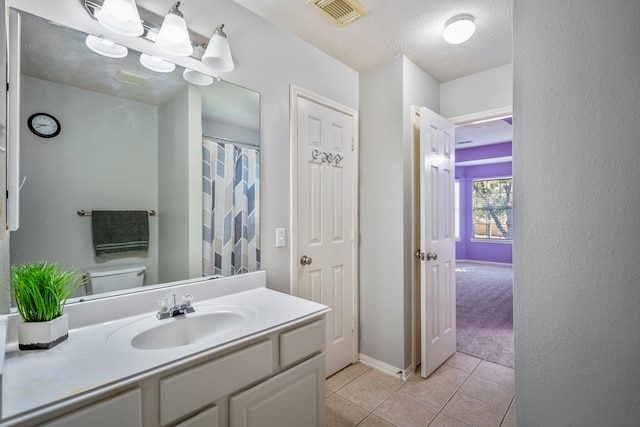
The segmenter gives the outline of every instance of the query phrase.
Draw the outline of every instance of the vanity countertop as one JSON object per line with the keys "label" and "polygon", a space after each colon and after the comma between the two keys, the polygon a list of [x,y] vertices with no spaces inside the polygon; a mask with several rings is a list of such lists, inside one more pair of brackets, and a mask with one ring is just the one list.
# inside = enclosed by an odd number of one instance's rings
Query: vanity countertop
{"label": "vanity countertop", "polygon": [[[293,321],[316,317],[329,311],[329,307],[262,287],[194,302],[196,313],[200,307],[215,305],[239,305],[250,308],[253,314],[251,320],[229,333],[213,336],[206,340],[188,345],[159,350],[138,350],[126,345],[115,345],[107,338],[116,331],[132,322],[156,316],[154,311],[123,318],[71,329],[67,340],[49,350],[21,351],[12,345],[7,346],[4,364],[2,399],[2,421],[69,399],[106,387],[115,382],[168,367],[172,364],[205,352],[211,354],[224,351],[251,339],[270,333],[273,329]],[[157,320],[158,324],[165,320]]]}

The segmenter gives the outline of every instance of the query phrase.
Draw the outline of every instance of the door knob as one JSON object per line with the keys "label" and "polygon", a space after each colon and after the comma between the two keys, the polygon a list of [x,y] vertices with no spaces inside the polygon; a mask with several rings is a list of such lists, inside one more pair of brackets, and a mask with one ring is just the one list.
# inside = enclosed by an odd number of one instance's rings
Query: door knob
{"label": "door knob", "polygon": [[312,258],[306,255],[303,255],[300,259],[300,263],[303,265],[308,265],[312,264]]}
{"label": "door knob", "polygon": [[438,255],[436,253],[428,252],[426,254],[426,259],[427,261],[432,260],[436,260]]}

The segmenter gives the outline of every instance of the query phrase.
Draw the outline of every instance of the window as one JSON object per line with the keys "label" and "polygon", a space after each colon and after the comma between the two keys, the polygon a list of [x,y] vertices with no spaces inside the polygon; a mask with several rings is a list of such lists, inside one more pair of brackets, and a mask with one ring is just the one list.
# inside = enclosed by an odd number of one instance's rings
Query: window
{"label": "window", "polygon": [[473,202],[473,239],[477,239],[497,241],[511,241],[513,237],[513,213],[512,208],[513,204],[512,183],[512,178],[504,178],[500,179],[475,180],[472,182]]}

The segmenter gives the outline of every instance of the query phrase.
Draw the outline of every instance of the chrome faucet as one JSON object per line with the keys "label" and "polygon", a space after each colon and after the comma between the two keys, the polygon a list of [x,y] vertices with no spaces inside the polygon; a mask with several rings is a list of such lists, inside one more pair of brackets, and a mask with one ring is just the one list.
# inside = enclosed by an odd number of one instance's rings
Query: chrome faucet
{"label": "chrome faucet", "polygon": [[191,294],[184,294],[181,299],[181,304],[176,303],[176,296],[175,292],[172,296],[172,301],[168,298],[161,298],[158,302],[158,309],[156,317],[160,320],[180,315],[187,313],[191,313],[195,311],[192,305],[193,303],[193,298]]}

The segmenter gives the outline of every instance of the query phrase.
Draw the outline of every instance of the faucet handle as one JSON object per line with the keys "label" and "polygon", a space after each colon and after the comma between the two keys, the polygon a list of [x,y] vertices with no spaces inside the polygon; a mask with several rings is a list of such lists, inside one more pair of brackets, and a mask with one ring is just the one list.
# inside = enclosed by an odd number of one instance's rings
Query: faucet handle
{"label": "faucet handle", "polygon": [[192,306],[193,304],[193,296],[189,293],[185,293],[187,294],[182,295],[182,303],[184,306],[188,308]]}
{"label": "faucet handle", "polygon": [[169,298],[165,297],[158,299],[157,306],[157,310],[159,314],[161,314],[168,313],[171,307],[170,303]]}

